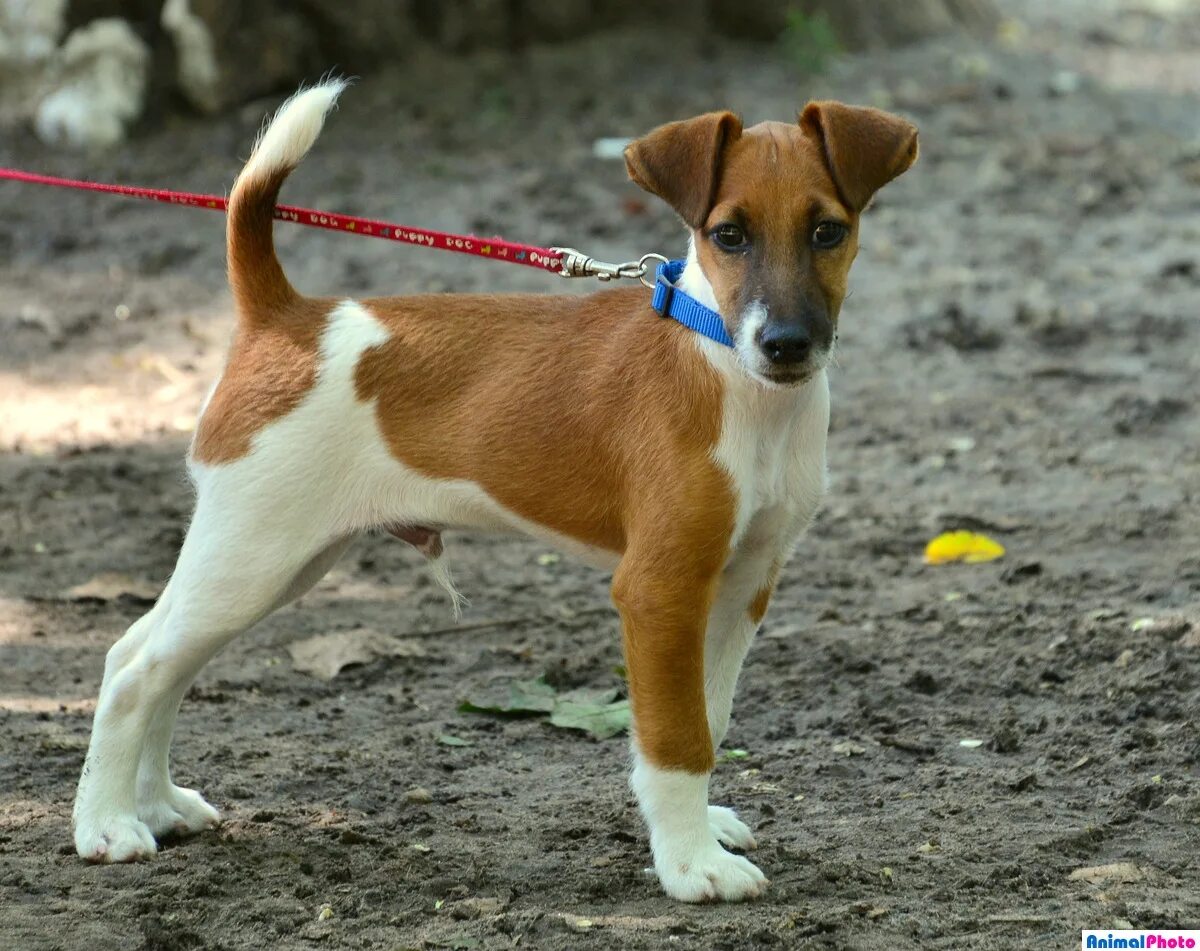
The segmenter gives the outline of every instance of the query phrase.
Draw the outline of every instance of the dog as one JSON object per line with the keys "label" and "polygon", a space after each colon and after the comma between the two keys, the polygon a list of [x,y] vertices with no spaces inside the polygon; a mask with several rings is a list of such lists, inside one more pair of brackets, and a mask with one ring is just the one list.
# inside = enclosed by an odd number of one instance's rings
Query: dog
{"label": "dog", "polygon": [[383,527],[423,552],[448,590],[440,533],[448,528],[524,532],[613,570],[611,594],[620,615],[633,718],[631,784],[646,822],[656,874],[669,897],[684,901],[753,899],[769,882],[741,852],[756,848],[752,832],[730,809],[708,804],[709,777],[727,728],[738,673],[793,544],[812,519],[825,489],[829,393],[826,376],[863,210],[877,190],[914,164],[918,130],[897,115],[830,101],[808,103],[794,123],[766,122],[747,128],[729,111],[663,125],[627,146],[625,159],[632,181],[670,205],[690,231],[689,251],[676,289],[720,317],[728,346],[659,316],[643,287],[604,290],[589,296],[425,295],[357,300],[304,298],[291,286],[274,252],[272,211],[283,181],[311,148],[345,84],[331,80],[293,95],[266,127],[231,191],[226,254],[238,321],[226,365],[201,414],[187,460],[198,501],[173,574],[156,604],[109,650],[73,815],[76,850],[91,862],[122,862],[152,857],[159,837],[213,828],[220,816],[197,792],[172,783],[168,750],[181,698],[201,668],[226,642],[315,585],[359,533]]}

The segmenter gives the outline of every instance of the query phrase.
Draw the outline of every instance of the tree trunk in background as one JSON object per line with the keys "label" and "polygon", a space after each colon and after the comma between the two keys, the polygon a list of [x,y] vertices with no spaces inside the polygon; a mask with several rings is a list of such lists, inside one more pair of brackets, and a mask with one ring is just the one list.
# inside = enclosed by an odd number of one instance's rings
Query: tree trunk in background
{"label": "tree trunk in background", "polygon": [[788,27],[789,18],[796,13],[809,17],[824,16],[844,48],[850,50],[878,49],[899,46],[932,36],[958,30],[987,33],[994,29],[1000,18],[990,0],[795,0],[791,3],[778,0],[709,0],[713,28],[720,34],[747,39],[765,41],[778,39]]}
{"label": "tree trunk in background", "polygon": [[[282,88],[333,63],[347,72],[361,74],[381,63],[401,63],[417,45],[458,54],[480,49],[513,50],[534,43],[556,43],[612,27],[642,23],[649,29],[666,29],[765,42],[779,41],[796,12],[808,16],[825,15],[842,48],[852,50],[892,47],[955,30],[989,33],[1000,19],[990,0],[675,0],[669,7],[669,20],[642,0],[388,0],[190,0],[191,9],[210,27],[221,62],[221,88],[213,100],[225,106]],[[256,42],[265,55],[252,55]],[[94,4],[113,0],[74,0]]]}
{"label": "tree trunk in background", "polygon": [[[282,93],[333,68],[350,75],[366,75],[383,66],[403,66],[431,53],[438,57],[480,50],[515,51],[531,45],[566,41],[612,28],[638,26],[665,34],[685,32],[717,42],[729,38],[795,47],[792,54],[815,65],[837,49],[856,50],[892,47],[949,31],[990,32],[1000,20],[991,0],[675,0],[670,4],[649,4],[642,0],[0,0],[0,126],[27,120],[62,77],[66,36],[75,28],[88,29],[98,18],[121,17],[151,52],[139,81],[146,93],[137,114],[160,115],[175,108],[181,96],[200,112],[218,112],[268,94]],[[103,72],[106,50],[94,50],[95,68]],[[57,23],[46,37],[40,38],[46,18]]]}

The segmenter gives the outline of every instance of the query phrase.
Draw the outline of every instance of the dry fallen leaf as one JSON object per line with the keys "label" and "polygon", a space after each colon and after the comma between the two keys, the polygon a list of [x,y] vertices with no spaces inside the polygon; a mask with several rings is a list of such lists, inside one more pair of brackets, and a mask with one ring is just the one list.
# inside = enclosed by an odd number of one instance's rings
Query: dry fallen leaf
{"label": "dry fallen leaf", "polygon": [[419,643],[388,637],[376,631],[358,630],[313,637],[293,643],[288,648],[295,670],[326,680],[331,680],[343,669],[352,665],[361,665],[382,657],[424,657],[425,650]]}
{"label": "dry fallen leaf", "polygon": [[1004,547],[986,535],[969,531],[961,530],[940,534],[928,543],[925,550],[924,561],[929,564],[941,564],[956,561],[962,561],[970,563],[991,561],[1002,557],[1005,553]]}

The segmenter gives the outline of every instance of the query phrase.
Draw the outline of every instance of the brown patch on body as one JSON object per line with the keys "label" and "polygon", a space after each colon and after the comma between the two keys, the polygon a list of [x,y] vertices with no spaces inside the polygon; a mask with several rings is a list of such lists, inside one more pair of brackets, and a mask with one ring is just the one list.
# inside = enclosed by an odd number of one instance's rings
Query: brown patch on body
{"label": "brown patch on body", "polygon": [[333,301],[297,298],[281,306],[272,322],[240,323],[235,333],[226,367],[198,424],[191,451],[193,460],[205,465],[230,463],[248,454],[252,447],[252,438],[266,426],[292,412],[315,384],[319,360],[319,340],[327,324]]}
{"label": "brown patch on body", "polygon": [[706,455],[720,434],[721,382],[693,346],[686,329],[658,317],[649,307],[647,292],[641,288],[607,291],[587,297],[447,295],[368,300],[362,303],[387,328],[391,339],[363,354],[355,373],[358,398],[375,403],[380,431],[393,456],[429,478],[473,480],[508,510],[588,545],[619,553],[625,550],[631,515],[643,494],[661,495],[664,482],[697,476],[695,469],[717,470]]}
{"label": "brown patch on body", "polygon": [[363,354],[354,377],[359,399],[375,403],[379,429],[391,453],[407,466],[431,478],[470,480],[515,514],[585,544],[622,555],[612,591],[624,623],[624,642],[638,743],[647,760],[661,767],[703,772],[712,767],[713,755],[704,699],[703,645],[707,613],[732,535],[734,500],[728,479],[711,458],[722,423],[722,383],[685,328],[652,312],[644,288],[605,291],[588,297],[496,296],[430,296],[368,300],[363,305],[387,327],[391,339]]}
{"label": "brown patch on body", "polygon": [[[381,436],[397,461],[431,478],[469,480],[520,516],[578,541],[622,555],[612,592],[621,614],[637,740],[645,759],[662,768],[707,772],[714,763],[704,695],[703,646],[708,610],[728,553],[735,505],[728,478],[711,458],[722,424],[722,382],[696,348],[689,330],[652,312],[644,289],[611,290],[587,297],[438,295],[370,300],[362,303],[389,331],[389,340],[363,353],[354,374],[357,396],[374,405]],[[228,366],[198,428],[192,456],[207,465],[233,461],[249,453],[254,434],[294,409],[317,380],[320,338],[336,302],[294,299],[267,320],[242,321],[235,337]],[[387,530],[431,555],[441,542],[436,529],[398,524]]]}

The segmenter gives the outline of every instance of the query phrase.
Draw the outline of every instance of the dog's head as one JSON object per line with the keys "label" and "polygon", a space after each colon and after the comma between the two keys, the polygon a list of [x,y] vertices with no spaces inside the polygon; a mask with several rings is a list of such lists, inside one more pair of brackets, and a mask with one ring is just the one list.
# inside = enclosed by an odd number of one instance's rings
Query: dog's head
{"label": "dog's head", "polygon": [[833,343],[839,310],[846,293],[849,269],[857,252],[859,216],[877,190],[913,165],[918,151],[916,127],[901,118],[879,110],[826,101],[808,103],[795,124],[765,122],[744,130],[737,115],[721,111],[662,126],[627,146],[625,156],[630,177],[643,188],[668,202],[692,230],[695,250],[743,367],[756,378],[780,385],[800,383],[825,366]]}

